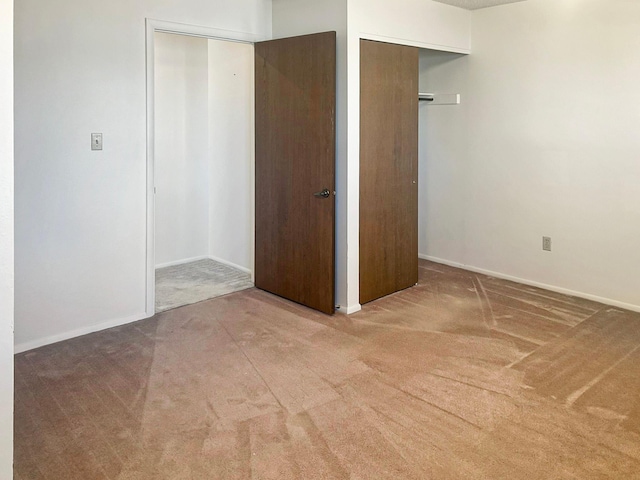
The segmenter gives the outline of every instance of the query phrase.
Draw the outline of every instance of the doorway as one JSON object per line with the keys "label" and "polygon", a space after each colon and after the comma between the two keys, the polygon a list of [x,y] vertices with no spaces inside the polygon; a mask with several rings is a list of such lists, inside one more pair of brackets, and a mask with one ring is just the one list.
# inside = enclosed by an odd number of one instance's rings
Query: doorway
{"label": "doorway", "polygon": [[[335,211],[334,207],[335,137],[336,32],[330,32],[259,42],[240,33],[236,39],[222,38],[209,29],[147,20],[147,278],[146,314],[151,317],[155,312],[156,223],[156,205],[159,192],[156,187],[157,167],[155,73],[156,32],[178,34],[251,44],[260,49],[260,55],[252,55],[254,72],[261,71],[260,81],[255,81],[255,98],[260,98],[260,116],[256,115],[252,99],[250,135],[245,138],[249,151],[249,190],[234,190],[226,176],[222,175],[225,166],[216,165],[210,168],[211,177],[220,180],[219,188],[210,188],[209,211],[223,205],[232,205],[223,213],[231,226],[236,224],[237,197],[239,193],[248,199],[250,224],[250,271],[258,270],[254,277],[273,282],[258,287],[307,306],[332,314],[334,306],[334,243]],[[229,127],[229,108],[220,110],[209,105],[208,155],[219,155],[219,145],[214,140],[216,136],[228,142],[230,135],[223,130]],[[209,215],[210,239],[217,234],[226,235],[228,231]],[[300,235],[281,236],[273,240],[270,232],[301,231]],[[222,115],[223,119],[218,128],[212,128],[211,115]],[[288,222],[288,215],[279,215],[283,208],[295,213],[295,222]],[[283,111],[294,116],[278,115],[277,110],[283,105],[291,105]],[[322,293],[322,306],[314,305],[317,291]],[[326,167],[326,178],[316,175],[320,166]],[[261,190],[259,212],[255,191],[258,186]],[[279,288],[293,283],[297,286],[290,291]],[[233,240],[226,243],[229,248],[238,247],[238,242]],[[297,155],[309,145],[314,145],[307,154]],[[209,64],[209,74],[219,70],[217,63],[215,69]],[[324,206],[322,215],[317,213],[319,202]],[[208,253],[207,259],[220,260],[214,254]],[[222,258],[223,263],[244,267]],[[279,270],[268,268],[275,262]],[[233,141],[229,144],[236,148],[239,141]],[[257,138],[263,143],[256,150]],[[279,175],[264,174],[278,170]],[[319,188],[314,185],[319,180],[323,180]],[[169,128],[168,137],[176,133]],[[215,242],[209,241],[209,252]],[[300,86],[301,93],[291,87]],[[261,176],[257,179],[258,163]],[[255,150],[261,153],[259,162]],[[319,230],[323,235],[312,235]]]}
{"label": "doorway", "polygon": [[159,312],[251,287],[251,176],[253,124],[253,46],[249,44],[175,34],[155,32],[155,160],[156,216],[155,221],[156,265],[155,311]]}
{"label": "doorway", "polygon": [[248,39],[219,38],[214,31],[203,32],[201,28],[147,21],[148,113],[148,196],[147,315],[211,298],[253,286],[253,249],[254,145],[253,42]]}

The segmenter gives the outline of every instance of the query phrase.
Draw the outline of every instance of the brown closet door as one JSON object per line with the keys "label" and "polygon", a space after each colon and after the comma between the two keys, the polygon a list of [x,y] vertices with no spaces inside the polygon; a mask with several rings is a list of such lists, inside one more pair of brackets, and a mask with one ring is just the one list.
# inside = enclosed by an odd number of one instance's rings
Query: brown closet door
{"label": "brown closet door", "polygon": [[255,43],[256,185],[255,285],[259,288],[326,313],[334,313],[335,267],[335,196],[335,117],[336,87],[336,33],[330,32]]}
{"label": "brown closet door", "polygon": [[417,48],[371,41],[361,40],[360,149],[360,302],[364,303],[414,285],[418,282],[417,205],[418,95],[419,62]]}

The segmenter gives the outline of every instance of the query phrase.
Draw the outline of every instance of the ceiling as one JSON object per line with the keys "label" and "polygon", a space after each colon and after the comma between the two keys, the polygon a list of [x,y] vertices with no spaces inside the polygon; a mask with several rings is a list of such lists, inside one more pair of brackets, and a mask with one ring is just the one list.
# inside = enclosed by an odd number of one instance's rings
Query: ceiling
{"label": "ceiling", "polygon": [[469,10],[474,10],[488,7],[519,2],[525,0],[433,0],[437,2],[459,7]]}

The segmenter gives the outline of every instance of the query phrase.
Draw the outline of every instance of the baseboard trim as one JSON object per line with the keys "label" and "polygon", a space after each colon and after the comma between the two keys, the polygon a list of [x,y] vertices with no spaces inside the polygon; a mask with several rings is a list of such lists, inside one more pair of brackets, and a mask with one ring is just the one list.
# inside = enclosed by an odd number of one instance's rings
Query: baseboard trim
{"label": "baseboard trim", "polygon": [[192,262],[209,259],[212,257],[205,255],[204,256],[200,256],[189,258],[179,260],[155,265],[155,269],[159,269],[169,267],[181,265]]}
{"label": "baseboard trim", "polygon": [[465,270],[519,283],[563,294],[581,298],[616,307],[640,313],[640,306],[623,302],[608,298],[547,284],[481,268],[423,254],[418,254],[419,258],[441,264],[463,269]]}
{"label": "baseboard trim", "polygon": [[336,312],[341,314],[348,315],[358,312],[362,310],[362,308],[361,304],[354,304],[356,305],[346,306],[348,307],[338,306],[340,307],[336,309]]}
{"label": "baseboard trim", "polygon": [[[56,343],[89,334],[141,320],[153,316],[154,313],[143,312],[138,314],[97,324],[39,339],[14,345],[14,353],[18,354],[44,346]],[[249,274],[253,274],[251,270],[213,256],[200,256],[157,265],[155,269],[180,265],[187,263],[206,259],[210,259],[229,266]]]}
{"label": "baseboard trim", "polygon": [[203,260],[212,260],[217,262],[231,267],[241,271],[245,273],[252,274],[252,270],[229,261],[214,256],[208,255],[200,256],[159,264],[154,267],[157,269],[168,267],[181,265],[192,262]]}
{"label": "baseboard trim", "polygon": [[[465,264],[419,253],[419,258],[445,265],[465,270],[515,282],[589,300],[640,313],[640,306],[590,294],[530,280]],[[47,337],[36,340],[15,345],[14,352],[17,354],[62,341],[141,320],[150,316],[147,312],[119,319],[113,320]],[[178,265],[182,263],[204,259],[211,259],[238,269],[247,273],[253,273],[248,269],[222,260],[215,257],[205,256],[174,263],[171,265]],[[335,310],[341,314],[350,315],[363,309],[359,303]]]}
{"label": "baseboard trim", "polygon": [[213,256],[212,256],[207,257],[207,258],[236,269],[244,272],[245,273],[252,275],[252,270],[248,268],[241,266],[229,261]]}
{"label": "baseboard trim", "polygon": [[139,314],[119,319],[113,320],[82,328],[43,338],[36,340],[15,345],[14,352],[18,354],[44,346],[56,343],[100,331],[138,321],[149,317],[148,313],[144,312]]}

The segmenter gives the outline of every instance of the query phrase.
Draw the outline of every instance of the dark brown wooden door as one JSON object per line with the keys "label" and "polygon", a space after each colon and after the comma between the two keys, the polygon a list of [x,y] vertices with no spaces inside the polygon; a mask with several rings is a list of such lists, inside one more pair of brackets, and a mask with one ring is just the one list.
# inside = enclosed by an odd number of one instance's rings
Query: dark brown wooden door
{"label": "dark brown wooden door", "polygon": [[255,285],[259,288],[326,313],[334,313],[335,267],[335,137],[336,77],[336,33],[323,33],[256,43],[255,50],[256,178]]}
{"label": "dark brown wooden door", "polygon": [[365,303],[416,284],[418,280],[417,181],[418,120],[418,84],[419,68],[417,48],[371,41],[361,40],[360,185],[360,302]]}

